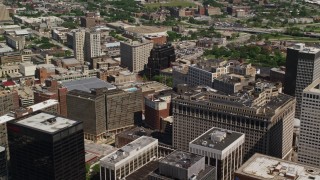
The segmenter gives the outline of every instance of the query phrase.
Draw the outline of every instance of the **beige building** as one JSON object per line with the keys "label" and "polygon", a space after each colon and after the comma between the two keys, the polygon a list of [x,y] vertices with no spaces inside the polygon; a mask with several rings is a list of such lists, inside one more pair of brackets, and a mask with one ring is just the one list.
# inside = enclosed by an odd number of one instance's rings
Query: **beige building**
{"label": "beige building", "polygon": [[150,41],[143,41],[139,42],[137,41],[133,41],[131,42],[121,42],[120,47],[121,61],[121,65],[127,67],[130,71],[135,72],[139,72],[144,70],[144,66],[148,63],[148,58],[153,47],[153,43]]}
{"label": "beige building", "polygon": [[83,30],[77,30],[79,31],[74,31],[73,34],[73,45],[74,55],[77,60],[81,63],[84,63],[84,51],[85,35],[85,31]]}
{"label": "beige building", "polygon": [[13,36],[9,35],[7,36],[6,37],[6,41],[9,46],[17,50],[21,50],[24,49],[25,45],[25,37],[23,36]]}
{"label": "beige building", "polygon": [[99,57],[101,54],[101,36],[100,32],[94,31],[96,32],[86,32],[85,35],[85,60],[88,62],[90,62],[92,57]]}

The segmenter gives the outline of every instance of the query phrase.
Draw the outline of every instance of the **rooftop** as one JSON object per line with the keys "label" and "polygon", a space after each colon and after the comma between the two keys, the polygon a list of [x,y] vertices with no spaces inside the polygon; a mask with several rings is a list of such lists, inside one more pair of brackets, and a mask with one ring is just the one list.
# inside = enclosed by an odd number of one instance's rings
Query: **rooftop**
{"label": "rooftop", "polygon": [[5,150],[5,148],[1,146],[0,147],[0,152],[6,151]]}
{"label": "rooftop", "polygon": [[191,153],[182,151],[175,151],[173,152],[167,156],[160,160],[159,161],[160,163],[167,164],[185,169],[187,169],[196,163],[201,159],[204,157],[202,156]]}
{"label": "rooftop", "polygon": [[149,26],[140,26],[136,27],[130,27],[126,28],[126,32],[127,31],[135,33],[153,33],[166,32],[167,30],[168,29],[163,27]]}
{"label": "rooftop", "polygon": [[96,158],[100,158],[108,155],[112,153],[118,149],[110,145],[106,144],[99,144],[87,141],[85,143],[85,153],[86,151],[85,157],[85,161],[87,162],[91,160]]}
{"label": "rooftop", "polygon": [[43,112],[36,112],[38,113],[31,114],[15,121],[15,124],[26,126],[30,128],[43,131],[47,133],[54,133],[71,126],[77,123],[77,121],[75,121],[65,118],[51,114]]}
{"label": "rooftop", "polygon": [[239,174],[263,180],[271,179],[276,180],[285,180],[289,179],[302,180],[312,180],[310,179],[316,180],[320,179],[320,169],[307,166],[292,162],[269,156],[256,153],[244,164],[235,172],[235,176]]}
{"label": "rooftop", "polygon": [[138,138],[142,136],[151,136],[154,131],[153,130],[141,127],[136,127],[131,129],[130,129],[122,132],[116,135],[117,136],[128,138],[133,140]]}
{"label": "rooftop", "polygon": [[65,65],[69,65],[80,64],[80,62],[74,58],[66,58],[61,60],[63,64],[64,63]]}
{"label": "rooftop", "polygon": [[192,141],[189,143],[192,144],[207,147],[217,150],[222,151],[227,148],[233,143],[240,138],[244,138],[245,135],[242,133],[240,133],[223,129],[214,127],[209,130]]}
{"label": "rooftop", "polygon": [[135,140],[124,146],[115,152],[101,159],[100,161],[103,167],[103,164],[107,164],[110,166],[116,166],[117,163],[120,163],[126,161],[126,159],[133,157],[144,148],[146,148],[149,144],[156,143],[158,144],[158,140],[151,137],[145,136],[141,136],[141,137]]}
{"label": "rooftop", "polygon": [[303,92],[306,93],[320,93],[320,80],[319,78],[317,79],[311,83],[308,87],[305,88]]}
{"label": "rooftop", "polygon": [[316,54],[320,52],[320,49],[315,47],[305,47],[307,46],[303,43],[299,43],[295,44],[292,48],[291,46],[291,49],[299,50],[301,53]]}
{"label": "rooftop", "polygon": [[93,77],[92,78],[88,78],[77,80],[70,81],[64,82],[61,83],[63,87],[65,87],[69,90],[67,91],[75,90],[79,90],[87,92],[91,92],[91,89],[102,88],[107,88],[108,90],[115,89],[117,88],[111,84],[101,80],[99,78]]}

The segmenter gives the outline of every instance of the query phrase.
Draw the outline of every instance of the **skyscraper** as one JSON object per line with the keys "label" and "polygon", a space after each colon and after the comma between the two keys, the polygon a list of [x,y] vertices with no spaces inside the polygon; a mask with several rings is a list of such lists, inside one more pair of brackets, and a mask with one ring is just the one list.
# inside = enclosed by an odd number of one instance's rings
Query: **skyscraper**
{"label": "skyscraper", "polygon": [[302,98],[302,91],[316,79],[320,77],[320,49],[309,47],[305,47],[305,44],[297,44],[293,47],[287,49],[286,69],[285,78],[284,89],[284,93],[293,96],[295,96],[297,101],[296,106],[296,110],[295,117],[300,118],[300,110]]}
{"label": "skyscraper", "polygon": [[137,42],[139,41],[135,41],[131,42],[121,42],[120,45],[121,65],[127,67],[130,71],[135,72],[139,72],[143,71],[145,66],[148,62],[148,58],[150,54],[150,52],[153,47],[153,43],[150,41],[145,41]]}
{"label": "skyscraper", "polygon": [[7,180],[7,165],[6,150],[4,147],[0,146],[0,180]]}
{"label": "skyscraper", "polygon": [[320,133],[319,129],[320,125],[320,116],[319,118],[320,110],[319,106],[320,102],[320,79],[318,79],[308,86],[308,87],[304,89],[302,99],[300,120],[301,120],[300,134],[298,154],[298,161],[302,164],[318,167],[320,167],[320,151],[319,149],[320,145],[320,141],[319,139]]}
{"label": "skyscraper", "polygon": [[27,180],[44,179],[48,180],[65,179],[70,179],[85,180],[85,157],[84,150],[83,127],[82,123],[44,112],[39,111],[6,123],[7,124],[8,130],[8,137],[10,153],[10,173],[13,180]]}
{"label": "skyscraper", "polygon": [[95,31],[93,32],[86,32],[85,35],[85,60],[88,62],[92,61],[91,60],[91,58],[100,56],[101,54],[101,44],[100,40],[101,36],[100,32]]}
{"label": "skyscraper", "polygon": [[188,143],[212,127],[216,127],[238,132],[245,134],[244,155],[244,159],[248,159],[252,155],[257,152],[277,157],[283,158],[288,156],[292,149],[293,127],[295,100],[293,97],[281,93],[281,87],[269,83],[257,82],[255,84],[244,87],[242,92],[232,94],[228,94],[208,88],[201,87],[194,89],[187,88],[184,92],[178,88],[179,95],[172,98],[173,114],[174,119],[173,124],[173,146],[182,150],[188,150]]}
{"label": "skyscraper", "polygon": [[85,59],[84,55],[84,51],[85,35],[85,31],[83,30],[78,30],[73,32],[73,45],[74,55],[76,59],[82,63],[84,63],[84,59]]}

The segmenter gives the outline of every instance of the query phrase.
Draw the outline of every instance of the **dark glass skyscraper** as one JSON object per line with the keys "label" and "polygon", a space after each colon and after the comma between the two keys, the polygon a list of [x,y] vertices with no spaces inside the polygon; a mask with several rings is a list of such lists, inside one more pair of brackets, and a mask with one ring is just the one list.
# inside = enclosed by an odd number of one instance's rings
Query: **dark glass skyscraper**
{"label": "dark glass skyscraper", "polygon": [[6,153],[6,149],[4,147],[0,146],[0,180],[6,180],[7,178],[7,164]]}
{"label": "dark glass skyscraper", "polygon": [[148,58],[148,62],[144,70],[145,74],[149,79],[156,75],[159,75],[161,70],[165,69],[170,67],[172,62],[175,62],[176,58],[174,47],[170,44],[166,44],[162,46],[156,46],[152,49],[150,53],[150,57]]}
{"label": "dark glass skyscraper", "polygon": [[84,143],[82,122],[75,121],[51,114],[39,111],[12,121],[7,123],[8,133],[8,137],[10,152],[10,167],[9,172],[13,180],[53,180],[60,179],[85,180],[85,164]]}

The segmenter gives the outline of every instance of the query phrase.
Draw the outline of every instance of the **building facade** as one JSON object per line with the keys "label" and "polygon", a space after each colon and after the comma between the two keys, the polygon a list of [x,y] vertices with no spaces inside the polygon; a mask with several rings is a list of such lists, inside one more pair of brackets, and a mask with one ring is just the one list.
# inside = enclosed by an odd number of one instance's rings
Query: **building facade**
{"label": "building facade", "polygon": [[121,65],[127,67],[130,71],[135,72],[139,72],[143,71],[145,66],[148,62],[148,58],[150,54],[150,52],[153,47],[153,43],[149,41],[142,42],[134,41],[132,42],[121,42],[120,45]]}
{"label": "building facade", "polygon": [[8,178],[7,165],[6,150],[4,147],[0,146],[0,180],[7,180]]}
{"label": "building facade", "polygon": [[92,61],[91,60],[91,58],[98,57],[101,55],[101,36],[100,32],[86,32],[85,35],[85,60],[88,62]]}
{"label": "building facade", "polygon": [[105,157],[100,160],[100,180],[113,180],[122,179],[131,174],[140,168],[158,157],[158,140],[147,136],[143,136],[128,144],[128,145],[124,146],[117,151]]}
{"label": "building facade", "polygon": [[242,165],[243,161],[243,147],[245,139],[245,135],[243,133],[239,133],[219,128],[214,127],[209,130],[194,140],[189,143],[189,152],[197,154],[205,157],[205,163],[212,166],[216,167],[215,179],[224,180],[233,180],[233,173]]}
{"label": "building facade", "polygon": [[85,59],[84,54],[85,48],[84,50],[85,44],[84,46],[85,40],[85,31],[83,30],[77,30],[79,31],[74,31],[73,34],[73,45],[74,55],[77,60],[81,63],[83,63]]}
{"label": "building facade", "polygon": [[305,88],[312,83],[315,79],[320,78],[320,49],[308,47],[305,47],[305,44],[297,44],[293,47],[287,49],[286,68],[285,74],[284,93],[289,94],[287,95],[295,96],[297,101],[296,108],[296,113],[295,115],[298,119],[300,116],[300,112],[302,97],[302,93]]}
{"label": "building facade", "polygon": [[10,92],[6,90],[2,90],[1,92],[0,90],[0,116],[5,114],[11,111],[11,110],[18,109],[19,107],[19,97],[17,92],[15,91]]}
{"label": "building facade", "polygon": [[308,87],[304,89],[302,97],[301,111],[300,120],[301,121],[300,128],[299,146],[298,151],[298,161],[302,164],[318,167],[320,167],[320,153],[319,149],[320,145],[320,141],[318,137],[320,136],[319,128],[320,124],[320,116],[319,118],[320,109],[319,105],[320,101],[320,79],[318,79],[308,86]]}
{"label": "building facade", "polygon": [[74,179],[85,180],[85,161],[83,133],[83,127],[82,123],[43,112],[39,111],[6,123],[7,124],[8,130],[8,137],[10,153],[10,172],[12,179],[17,180],[25,179],[23,180],[46,179],[50,180],[61,179]]}

